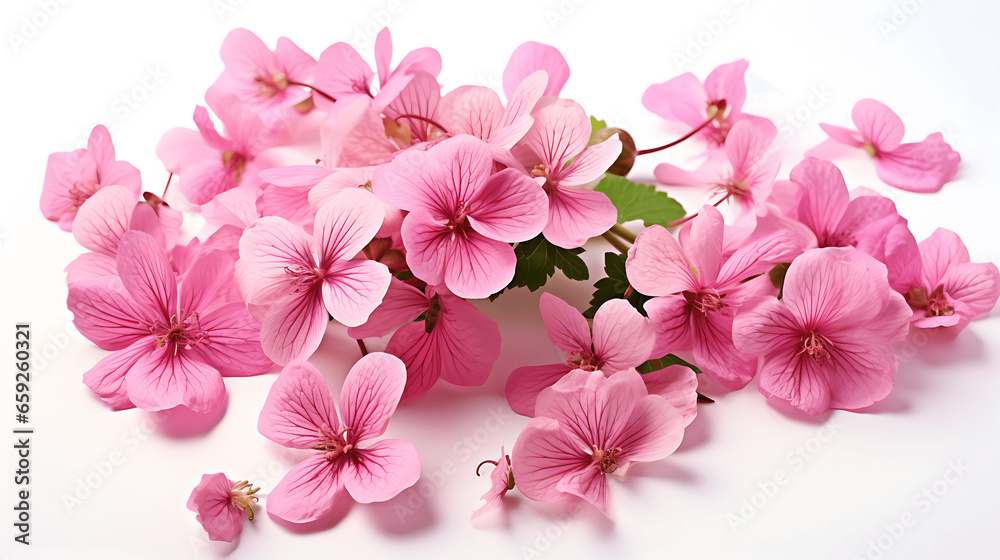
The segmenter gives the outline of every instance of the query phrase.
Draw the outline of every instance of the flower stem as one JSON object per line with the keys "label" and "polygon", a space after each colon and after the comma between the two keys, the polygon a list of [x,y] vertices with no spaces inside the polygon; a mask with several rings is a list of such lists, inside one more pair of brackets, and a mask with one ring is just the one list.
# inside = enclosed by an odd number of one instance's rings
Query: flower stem
{"label": "flower stem", "polygon": [[621,224],[615,223],[608,231],[616,235],[626,241],[634,244],[637,236],[623,226]]}
{"label": "flower stem", "polygon": [[708,119],[692,130],[680,138],[664,145],[658,147],[640,150],[636,152],[636,156],[658,152],[670,148],[683,142],[696,134],[711,123],[716,117],[725,107],[725,102],[720,102],[719,105],[710,105],[706,113],[709,115]]}
{"label": "flower stem", "polygon": [[161,199],[165,199],[165,197],[169,188],[172,179],[173,173],[171,172],[168,177],[168,179],[164,188],[163,192],[160,197]]}
{"label": "flower stem", "polygon": [[446,134],[449,132],[444,127],[434,120],[429,118],[417,115],[411,114],[403,114],[394,118],[393,121],[398,123],[399,119],[408,118],[417,120],[422,121],[433,126],[437,128]]}
{"label": "flower stem", "polygon": [[357,339],[357,341],[358,345],[363,357],[368,355],[368,350],[363,340],[364,339]]}
{"label": "flower stem", "polygon": [[601,235],[607,241],[616,249],[621,253],[624,254],[628,253],[629,247],[622,240],[608,232],[606,232]]}
{"label": "flower stem", "polygon": [[288,80],[288,85],[294,85],[308,88],[314,92],[326,98],[332,102],[337,102],[336,98],[328,94],[314,86],[307,84],[290,80]]}

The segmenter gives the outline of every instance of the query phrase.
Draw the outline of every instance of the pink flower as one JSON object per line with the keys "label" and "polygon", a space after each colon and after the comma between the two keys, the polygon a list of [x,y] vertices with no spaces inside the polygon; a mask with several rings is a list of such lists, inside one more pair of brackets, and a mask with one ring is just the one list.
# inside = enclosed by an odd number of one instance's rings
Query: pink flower
{"label": "pink flower", "polygon": [[852,111],[852,118],[857,130],[825,124],[820,125],[832,141],[863,149],[874,159],[877,175],[887,184],[908,191],[923,193],[936,192],[956,176],[961,158],[944,140],[941,133],[933,133],[920,143],[901,143],[904,135],[904,127],[900,118],[884,104],[871,99],[865,99],[856,103]]}
{"label": "pink flower", "polygon": [[570,72],[567,62],[561,53],[554,47],[532,41],[528,41],[518,46],[511,55],[502,77],[504,93],[509,99],[513,97],[515,91],[524,80],[534,73],[540,70],[546,72],[548,80],[543,93],[544,96],[558,96],[569,77]]}
{"label": "pink flower", "polygon": [[546,238],[555,245],[565,248],[581,247],[589,238],[605,233],[617,220],[617,210],[606,195],[583,187],[599,179],[621,154],[622,146],[617,134],[598,144],[588,147],[591,131],[590,120],[583,108],[571,100],[549,99],[533,113],[535,122],[522,141],[514,149],[514,153],[523,164],[530,169],[532,177],[545,178],[543,187],[548,197],[548,221],[543,231]]}
{"label": "pink flower", "polygon": [[473,520],[499,507],[505,494],[514,487],[514,480],[510,462],[510,457],[505,452],[503,447],[501,447],[499,459],[495,463],[492,461],[485,461],[477,467],[477,477],[479,474],[479,467],[486,463],[493,463],[495,467],[491,470],[490,477],[491,485],[487,492],[482,495],[481,500],[487,501],[471,515]]}
{"label": "pink flower", "polygon": [[[348,335],[356,339],[381,336],[397,325],[403,324],[391,337],[385,351],[402,359],[408,370],[404,398],[425,393],[441,378],[450,383],[461,386],[477,386],[485,383],[500,352],[501,338],[497,324],[485,316],[472,305],[441,287],[428,286],[424,292],[393,277],[383,302],[371,315],[364,325],[348,329]],[[422,321],[415,321],[420,315],[426,315]]]}
{"label": "pink flower", "polygon": [[643,95],[642,102],[647,109],[670,122],[682,123],[690,130],[702,125],[712,114],[715,120],[699,132],[698,136],[713,146],[723,146],[731,129],[740,120],[767,121],[763,118],[741,113],[746,97],[745,73],[749,65],[748,61],[742,59],[716,67],[707,77],[703,85],[694,74],[687,72],[665,82],[650,86]]}
{"label": "pink flower", "polygon": [[508,150],[529,131],[534,121],[531,114],[533,109],[545,90],[547,78],[544,72],[538,71],[526,77],[513,92],[506,107],[502,103],[493,89],[481,86],[466,85],[453,90],[442,98],[438,110],[441,122],[452,135],[469,134],[499,148]]}
{"label": "pink flower", "polygon": [[854,410],[870,405],[886,396],[892,388],[892,376],[899,363],[891,344],[906,336],[911,312],[904,299],[889,287],[885,265],[853,248],[811,249],[793,261],[785,276],[782,299],[766,296],[744,303],[733,324],[733,338],[737,348],[747,354],[761,357],[759,389],[763,395],[777,397],[810,414],[819,414],[831,408]]}
{"label": "pink flower", "polygon": [[906,219],[900,216],[891,200],[861,187],[849,193],[841,171],[829,161],[807,157],[791,171],[790,180],[779,187],[787,190],[778,202],[787,216],[804,224],[814,234],[818,248],[854,246],[887,266],[890,285],[896,290],[902,278],[910,277],[919,270],[919,260],[911,257],[916,251],[916,242],[908,228]]}
{"label": "pink flower", "polygon": [[318,519],[331,510],[344,489],[359,503],[382,502],[391,499],[418,480],[420,473],[420,459],[412,443],[395,439],[387,439],[367,444],[383,434],[401,396],[406,379],[405,367],[399,359],[384,353],[372,353],[359,360],[347,374],[340,396],[340,415],[327,384],[317,369],[308,362],[296,361],[285,367],[270,390],[258,421],[258,431],[270,440],[289,448],[316,450],[314,454],[287,473],[268,496],[266,506],[269,513],[287,521],[302,523]]}
{"label": "pink flower", "polygon": [[72,152],[60,152],[51,154],[48,159],[40,203],[42,214],[50,221],[57,222],[63,231],[70,231],[78,211],[88,199],[100,189],[110,185],[120,185],[127,188],[137,200],[141,189],[140,172],[129,163],[115,160],[115,152],[109,132],[105,126],[99,124],[90,133],[87,149],[79,149]]}
{"label": "pink flower", "polygon": [[254,494],[260,490],[247,481],[233,482],[222,473],[204,474],[200,482],[193,490],[187,502],[187,508],[197,514],[196,519],[208,533],[210,540],[217,541],[232,542],[242,532],[244,515],[248,515],[249,520],[254,520],[253,503],[259,499]]}
{"label": "pink flower", "polygon": [[236,278],[247,305],[262,322],[261,329],[264,352],[278,364],[286,364],[294,360],[308,358],[318,347],[328,324],[328,313],[347,326],[361,325],[381,302],[390,282],[390,274],[385,265],[356,256],[372,240],[382,223],[383,211],[375,197],[361,189],[350,189],[338,195],[320,209],[315,218],[314,235],[310,237],[299,227],[280,217],[262,217],[245,230],[239,245],[240,258],[236,265]]}
{"label": "pink flower", "polygon": [[592,503],[603,513],[608,514],[608,474],[623,479],[632,463],[657,461],[672,453],[682,441],[685,422],[680,412],[660,396],[648,394],[640,375],[634,370],[624,370],[607,377],[599,371],[575,370],[539,395],[535,415],[519,436],[513,449],[513,473],[518,489],[529,499],[548,503],[574,494]]}
{"label": "pink flower", "polygon": [[247,312],[242,302],[222,303],[218,301],[228,290],[233,278],[232,261],[219,251],[204,252],[181,276],[174,272],[161,245],[148,233],[129,230],[122,235],[117,255],[117,275],[78,281],[69,286],[68,308],[74,313],[74,324],[83,335],[102,349],[115,351],[84,374],[84,382],[114,409],[137,407],[147,410],[161,410],[183,405],[197,412],[206,413],[216,409],[224,402],[226,390],[221,377],[255,375],[267,371],[272,364],[261,351],[259,327]]}
{"label": "pink flower", "polygon": [[259,154],[274,142],[278,132],[264,123],[260,115],[242,106],[234,99],[229,99],[215,110],[224,127],[225,137],[217,132],[206,109],[198,105],[193,115],[198,131],[182,128],[174,128],[166,133],[157,146],[157,155],[165,165],[166,169],[180,178],[180,189],[190,202],[197,205],[203,205],[222,193],[238,187],[244,187],[254,193],[262,186],[258,176],[259,170],[275,166],[268,158]]}
{"label": "pink flower", "polygon": [[571,371],[578,369],[589,371],[601,370],[608,374],[639,366],[649,359],[654,343],[655,335],[649,321],[624,299],[611,300],[603,304],[595,314],[592,335],[590,326],[580,312],[550,293],[542,293],[539,306],[548,336],[555,346],[568,355],[564,363],[537,366],[526,366],[515,369],[508,379],[505,391],[507,400],[514,412],[527,416],[537,416],[536,400],[540,392],[551,386]]}
{"label": "pink flower", "polygon": [[220,54],[226,68],[206,93],[206,99],[212,108],[221,108],[225,103],[236,102],[259,111],[282,109],[284,114],[290,116],[294,114],[286,110],[310,97],[310,92],[299,84],[308,84],[311,80],[316,61],[285,37],[278,38],[276,50],[272,51],[254,34],[247,29],[232,29],[223,42]]}
{"label": "pink flower", "polygon": [[508,168],[493,174],[494,164],[491,150],[480,140],[467,135],[460,135],[422,151],[408,151],[376,170],[373,181],[373,191],[382,201],[409,212],[402,222],[402,239],[407,252],[407,263],[415,276],[432,285],[444,284],[455,295],[465,298],[483,298],[504,288],[513,277],[516,259],[513,248],[507,243],[525,241],[538,235],[545,224],[548,209],[545,195],[540,186],[522,173]]}
{"label": "pink flower", "polygon": [[907,255],[918,264],[917,271],[902,282],[905,287],[901,290],[913,311],[911,326],[919,328],[952,327],[960,333],[975,316],[989,313],[996,304],[1000,295],[1000,272],[994,263],[971,263],[968,251],[958,235],[948,229],[938,228],[926,239],[919,243],[918,255]]}
{"label": "pink flower", "polygon": [[713,186],[716,191],[735,203],[741,213],[745,213],[768,198],[781,163],[780,158],[771,148],[777,133],[776,125],[765,119],[742,119],[731,126],[724,144],[725,160],[721,157],[711,157],[695,170],[688,171],[666,163],[661,163],[656,166],[654,173],[658,181],[666,185]]}
{"label": "pink flower", "polygon": [[788,231],[765,231],[751,237],[733,251],[726,242],[723,218],[716,208],[706,205],[701,208],[697,217],[682,226],[678,233],[679,242],[662,226],[653,226],[641,231],[629,252],[626,267],[629,282],[638,292],[655,297],[644,305],[657,336],[657,356],[675,351],[692,349],[696,364],[709,375],[728,387],[737,388],[745,386],[757,371],[757,357],[752,353],[742,353],[733,345],[732,332],[733,317],[748,298],[773,292],[767,273],[774,264],[789,261],[802,250],[798,237]]}

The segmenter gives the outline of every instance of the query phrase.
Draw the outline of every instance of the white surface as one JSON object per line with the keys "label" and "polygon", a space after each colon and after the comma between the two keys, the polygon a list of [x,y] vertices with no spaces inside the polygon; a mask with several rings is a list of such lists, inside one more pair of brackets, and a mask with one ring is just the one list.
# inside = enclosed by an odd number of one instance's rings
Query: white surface
{"label": "white surface", "polygon": [[[463,390],[444,385],[398,410],[388,434],[416,442],[425,468],[417,488],[386,504],[347,507],[323,529],[302,533],[261,514],[234,545],[209,543],[184,502],[202,473],[220,471],[271,488],[295,461],[256,432],[256,417],[274,376],[227,380],[229,405],[218,425],[206,433],[185,433],[142,411],[110,412],[82,384],[80,375],[106,353],[71,333],[62,268],[81,250],[72,238],[41,218],[37,203],[48,153],[81,146],[94,123],[109,122],[119,156],[140,168],[147,189],[158,193],[166,177],[153,151],[160,134],[176,125],[190,126],[193,108],[221,69],[217,48],[231,27],[248,27],[270,44],[284,34],[315,56],[334,41],[350,41],[371,60],[371,40],[387,13],[397,52],[430,45],[443,53],[445,90],[464,83],[496,85],[512,48],[528,39],[555,44],[569,60],[573,74],[563,94],[582,103],[589,112],[628,129],[643,148],[671,138],[640,104],[643,88],[681,72],[674,56],[699,39],[705,47],[689,67],[702,77],[714,66],[743,56],[750,59],[748,111],[784,120],[782,138],[795,157],[822,138],[817,121],[844,123],[855,100],[875,96],[902,115],[911,141],[941,129],[964,158],[961,177],[934,196],[890,193],[920,239],[941,225],[960,232],[975,260],[1000,260],[996,222],[1000,202],[996,166],[1000,55],[993,37],[997,6],[984,2],[850,1],[832,3],[766,1],[643,3],[564,0],[504,2],[344,2],[270,3],[262,1],[68,2],[4,1],[2,165],[3,183],[0,208],[2,336],[11,339],[15,320],[33,322],[36,358],[33,383],[32,530],[30,548],[12,542],[13,454],[4,446],[0,492],[0,557],[27,558],[268,558],[298,555],[433,558],[605,557],[610,558],[993,558],[1000,557],[997,442],[1000,438],[997,311],[952,340],[920,340],[908,348],[893,394],[866,414],[836,412],[809,422],[777,411],[751,387],[702,408],[679,451],[661,463],[634,469],[629,480],[612,488],[616,521],[607,521],[586,504],[537,504],[510,493],[504,512],[473,528],[468,519],[488,481],[473,474],[477,463],[512,445],[525,420],[510,413],[501,394],[506,375],[516,366],[557,360],[537,313],[537,294],[515,293],[480,307],[503,328],[503,353],[487,386]],[[358,350],[341,329],[332,327],[315,362],[337,389]],[[885,192],[867,161],[843,166],[850,182]],[[589,285],[552,282],[551,290],[583,309],[588,299]],[[11,372],[0,385],[1,425],[13,429]],[[23,33],[24,18],[46,22],[14,52],[10,35]],[[726,516],[739,513],[745,501],[765,502],[735,531]],[[953,461],[969,468],[960,478],[941,483]],[[646,156],[636,177],[648,176],[659,156]],[[593,242],[589,259],[597,264],[606,246]],[[754,494],[784,480],[765,501]],[[3,341],[1,362],[9,364],[12,345]],[[919,495],[925,490],[945,493],[932,503]],[[60,6],[52,17],[39,16],[48,4]],[[910,513],[911,527],[890,529]],[[65,499],[90,494],[69,510]],[[144,97],[130,107],[120,96]],[[688,209],[705,198],[686,196]],[[878,540],[888,551],[870,550]]]}

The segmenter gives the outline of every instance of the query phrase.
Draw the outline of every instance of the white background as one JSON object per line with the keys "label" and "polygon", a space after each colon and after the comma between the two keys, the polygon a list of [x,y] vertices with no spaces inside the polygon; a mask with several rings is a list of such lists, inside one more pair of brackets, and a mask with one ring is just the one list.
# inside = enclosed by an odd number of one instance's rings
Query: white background
{"label": "white background", "polygon": [[[32,527],[30,548],[12,542],[13,455],[7,443],[0,457],[0,555],[15,558],[268,558],[298,555],[433,558],[665,558],[1000,558],[997,443],[1000,439],[997,311],[953,339],[909,340],[892,395],[865,414],[837,412],[810,420],[768,404],[752,386],[702,407],[679,452],[657,464],[638,467],[612,490],[616,520],[609,522],[584,503],[536,504],[510,492],[504,511],[473,527],[468,518],[489,482],[474,475],[475,464],[511,447],[525,420],[510,413],[502,394],[508,372],[519,365],[558,362],[537,314],[537,293],[517,292],[479,307],[502,325],[503,351],[487,386],[464,390],[442,385],[396,412],[388,435],[414,440],[423,457],[423,477],[416,488],[385,504],[339,508],[337,516],[305,530],[283,525],[262,512],[234,545],[209,543],[184,502],[203,473],[220,471],[271,488],[295,461],[255,431],[256,418],[274,375],[228,380],[229,400],[224,415],[211,430],[140,411],[109,412],[81,382],[81,374],[106,354],[72,332],[62,269],[81,250],[70,236],[42,219],[37,205],[48,153],[82,146],[94,123],[109,123],[119,157],[141,168],[146,189],[159,193],[167,176],[153,152],[160,135],[173,126],[190,126],[194,106],[222,68],[217,53],[225,34],[234,27],[249,27],[270,45],[284,34],[315,56],[336,40],[352,42],[370,62],[374,33],[388,21],[399,59],[405,50],[432,45],[444,55],[440,80],[446,90],[467,83],[497,86],[510,52],[525,39],[555,44],[568,58],[573,74],[562,95],[578,100],[591,113],[628,129],[643,148],[671,138],[639,101],[646,86],[690,69],[702,77],[716,65],[742,57],[750,59],[748,111],[777,120],[787,156],[783,176],[805,149],[821,140],[818,121],[846,124],[854,101],[874,96],[901,114],[912,142],[940,129],[964,158],[959,179],[934,196],[889,191],[862,159],[843,165],[851,185],[865,184],[893,197],[919,240],[941,225],[961,233],[975,261],[1000,261],[996,222],[1000,198],[996,163],[1000,54],[994,34],[996,4],[975,1],[857,0],[825,3],[776,1],[647,2],[560,0],[491,2],[266,2],[262,1],[50,2],[25,0],[3,2],[2,88],[0,241],[1,335],[12,341],[15,321],[31,321],[37,357],[33,382]],[[332,326],[315,362],[336,389],[358,352],[341,328]],[[13,370],[9,368],[0,385],[0,426],[13,429]],[[551,283],[549,289],[582,309],[589,298],[589,284]],[[653,164],[676,154],[645,156],[634,177],[650,177]],[[588,246],[593,277],[606,245],[596,240]],[[707,197],[677,192],[690,209]],[[14,346],[3,342],[0,362],[10,365]],[[949,463],[961,466],[962,477],[949,476]],[[890,531],[907,514],[912,526]],[[918,496],[928,488],[936,503]],[[766,497],[775,479],[785,481]]]}

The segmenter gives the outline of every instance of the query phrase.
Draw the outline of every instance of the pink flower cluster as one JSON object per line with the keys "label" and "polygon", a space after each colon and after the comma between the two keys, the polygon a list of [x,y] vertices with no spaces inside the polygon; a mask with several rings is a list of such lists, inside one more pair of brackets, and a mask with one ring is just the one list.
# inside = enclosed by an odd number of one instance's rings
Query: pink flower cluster
{"label": "pink flower cluster", "polygon": [[[577,102],[560,96],[570,69],[557,49],[531,41],[516,49],[503,73],[504,100],[490,88],[465,84],[444,94],[438,80],[442,57],[430,47],[410,51],[395,66],[388,29],[377,35],[374,70],[352,46],[338,42],[314,58],[283,37],[274,50],[242,28],[229,34],[220,51],[226,68],[194,111],[195,128],[168,130],[155,150],[169,174],[163,194],[143,193],[138,170],[116,158],[108,130],[98,125],[85,149],[50,155],[41,200],[41,212],[88,250],[67,266],[68,304],[80,333],[109,354],[83,375],[84,382],[112,408],[217,410],[226,400],[225,378],[279,372],[258,419],[259,433],[284,447],[313,452],[265,494],[271,515],[299,524],[325,516],[344,493],[360,503],[387,501],[418,481],[421,462],[413,443],[382,437],[399,402],[429,391],[440,380],[459,386],[483,386],[501,352],[500,329],[472,300],[498,297],[538,255],[517,252],[529,243],[571,259],[593,238],[604,236],[619,251],[627,286],[609,295],[611,271],[585,315],[551,293],[541,294],[539,314],[564,362],[518,367],[508,376],[505,393],[512,410],[530,418],[508,454],[501,448],[479,516],[498,506],[511,488],[538,502],[578,496],[608,514],[610,478],[623,479],[632,464],[660,460],[675,451],[697,412],[699,373],[734,391],[757,379],[759,391],[811,414],[869,406],[889,394],[899,362],[894,346],[913,328],[963,329],[973,318],[990,312],[1000,296],[1000,274],[994,264],[973,263],[957,234],[941,228],[919,244],[891,200],[861,186],[850,191],[841,171],[829,160],[807,156],[782,179],[776,127],[768,118],[744,113],[746,60],[723,64],[701,81],[690,72],[647,88],[642,105],[687,134],[658,148],[638,150],[629,134],[595,121]],[[960,157],[938,134],[906,144],[901,119],[882,103],[863,99],[852,111],[855,130],[823,124],[830,140],[809,153],[822,156],[835,143],[863,149],[886,184],[915,192],[935,192],[957,175]],[[661,161],[654,175],[663,186],[700,186],[720,198],[687,217],[667,220],[651,215],[637,235],[618,223],[624,204],[604,180],[628,173],[636,157],[653,154],[683,141],[704,148],[693,170]],[[212,539],[231,541],[240,533],[244,513],[252,519],[257,488],[219,473],[204,476],[188,503]],[[344,326],[364,355],[343,381],[338,408],[322,374],[307,361],[322,345],[331,320]],[[383,352],[368,353],[364,339],[387,338]],[[619,177],[634,194],[647,191]],[[196,216],[197,236],[183,218]]]}

